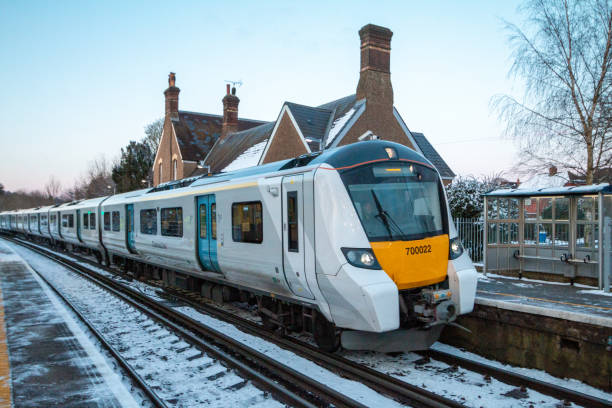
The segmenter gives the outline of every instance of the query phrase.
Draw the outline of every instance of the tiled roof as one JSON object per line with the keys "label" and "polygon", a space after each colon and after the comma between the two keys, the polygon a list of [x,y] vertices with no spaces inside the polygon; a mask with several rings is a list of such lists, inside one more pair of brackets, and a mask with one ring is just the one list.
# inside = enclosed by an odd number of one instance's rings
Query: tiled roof
{"label": "tiled roof", "polygon": [[[215,115],[184,111],[179,111],[178,120],[175,119],[172,121],[183,160],[192,161],[199,161],[204,159],[221,134],[223,117],[219,115]],[[239,119],[239,131],[248,129],[266,122],[244,119]]]}
{"label": "tiled roof", "polygon": [[206,164],[211,166],[211,173],[218,173],[229,165],[247,150],[253,146],[269,139],[276,122],[268,122],[250,129],[228,134],[225,138],[215,145],[206,159]]}
{"label": "tiled roof", "polygon": [[422,133],[410,131],[420,150],[422,151],[424,156],[436,167],[440,174],[444,178],[451,178],[456,177],[454,173],[447,164],[429,142]]}
{"label": "tiled roof", "polygon": [[302,105],[290,102],[286,102],[285,105],[289,108],[310,148],[312,152],[320,150],[321,142],[325,135],[330,121],[330,116],[333,112],[333,110]]}

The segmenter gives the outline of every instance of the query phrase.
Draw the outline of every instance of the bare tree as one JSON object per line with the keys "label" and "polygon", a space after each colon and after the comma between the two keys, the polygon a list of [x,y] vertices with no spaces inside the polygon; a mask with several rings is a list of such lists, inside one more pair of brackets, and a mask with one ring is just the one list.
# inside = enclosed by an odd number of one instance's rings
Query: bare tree
{"label": "bare tree", "polygon": [[153,161],[159,145],[163,131],[164,119],[160,118],[150,123],[145,126],[145,137],[142,142],[147,145],[152,153],[152,161]]}
{"label": "bare tree", "polygon": [[47,183],[44,188],[44,191],[48,198],[52,201],[60,196],[61,189],[61,185],[59,181],[52,175]]}
{"label": "bare tree", "polygon": [[582,1],[558,0],[528,0],[520,10],[527,15],[526,30],[506,21],[506,27],[510,33],[509,40],[514,52],[514,62],[509,74],[524,79],[525,94],[522,100],[506,95],[493,97],[493,105],[507,125],[506,133],[519,142],[521,160],[518,167],[530,173],[540,172],[552,165],[584,176],[587,184],[593,183],[596,171],[612,166],[611,108],[612,24],[612,9],[608,0],[586,0]]}
{"label": "bare tree", "polygon": [[[163,132],[164,120],[163,118],[160,118],[145,126],[145,135],[146,135],[142,141],[142,143],[148,147],[150,154],[150,162],[153,164],[154,162],[155,158]],[[148,172],[145,178],[149,185],[153,185],[153,165],[151,167]]]}

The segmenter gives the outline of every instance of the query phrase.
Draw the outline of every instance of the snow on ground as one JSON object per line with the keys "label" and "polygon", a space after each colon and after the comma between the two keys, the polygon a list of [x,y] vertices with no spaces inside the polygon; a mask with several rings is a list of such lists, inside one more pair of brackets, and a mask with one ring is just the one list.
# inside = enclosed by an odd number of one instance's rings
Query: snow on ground
{"label": "snow on ground", "polygon": [[[82,348],[87,354],[88,360],[80,355],[73,356],[76,362],[75,366],[93,363],[97,371],[100,375],[106,385],[105,390],[110,390],[118,401],[121,401],[124,407],[138,407],[142,406],[142,400],[137,401],[127,388],[118,374],[110,367],[110,363],[99,350],[100,345],[94,345],[94,340],[90,339],[76,319],[71,311],[69,311],[60,299],[42,280],[18,254],[14,253],[7,243],[0,241],[0,263],[15,262],[24,263],[34,278],[40,285],[54,307],[56,313],[51,313],[52,319],[58,319],[64,322]],[[32,366],[32,370],[40,371],[36,375],[40,375],[41,370],[46,371],[45,367],[41,365]]]}
{"label": "snow on ground", "polygon": [[[569,286],[569,284],[564,282],[549,281],[541,280],[526,278],[524,277],[520,279],[514,276],[508,276],[491,273],[478,273],[478,281],[490,282],[494,282],[491,278],[499,278],[511,280],[519,280],[523,282],[541,283],[555,285]],[[574,287],[579,287],[593,289],[594,287],[592,286],[576,283],[573,284]]]}
{"label": "snow on ground", "polygon": [[559,400],[529,389],[524,393],[520,392],[517,388],[494,379],[486,381],[483,375],[458,367],[454,367],[442,362],[434,360],[426,361],[419,355],[414,353],[388,354],[372,352],[356,352],[342,351],[343,356],[354,361],[414,385],[423,387],[430,391],[458,401],[469,407],[494,407],[499,408],[528,407],[532,406],[553,408],[559,406]]}
{"label": "snow on ground", "polygon": [[242,153],[227,166],[220,172],[229,172],[246,168],[256,166],[267,143],[267,140],[266,140],[252,146]]}
{"label": "snow on ground", "polygon": [[608,296],[612,296],[612,292],[604,292],[603,290],[597,289],[593,289],[589,290],[580,290],[576,293],[583,294],[599,295]]}
{"label": "snow on ground", "polygon": [[[560,401],[528,389],[526,398],[515,398],[523,396],[514,387],[493,379],[489,384],[482,375],[460,368],[456,369],[442,362],[432,361],[421,365],[421,356],[414,353],[404,353],[397,355],[390,355],[386,353],[342,351],[343,356],[417,386],[425,385],[429,390],[454,399],[468,406],[523,407],[527,407],[531,404],[540,407],[556,407]],[[349,392],[352,397],[369,405],[376,401],[370,399],[370,393],[375,393],[364,385],[341,379],[342,385],[336,376],[312,362],[276,346],[260,338],[244,333],[232,325],[203,314],[188,306],[181,306],[176,308],[194,319],[209,325],[222,332],[240,340],[264,353],[271,355],[309,375],[313,375],[335,388]],[[509,366],[441,343],[435,343],[433,348],[454,354],[515,372],[612,401],[612,395],[573,379],[559,379],[539,370]],[[259,321],[258,316],[244,304],[234,303],[223,307],[253,321]],[[163,299],[158,293],[159,289],[154,289],[141,282],[133,281],[128,284],[135,287],[154,298]],[[310,336],[296,335],[300,340],[312,342]],[[545,281],[522,279],[522,281],[552,283]],[[106,271],[93,267],[99,272],[109,275]],[[487,279],[484,275],[480,275],[481,279]],[[67,258],[75,260],[67,255],[62,255]],[[493,274],[487,274],[491,277],[498,277]],[[87,263],[82,264],[91,268]]]}
{"label": "snow on ground", "polygon": [[501,363],[497,361],[488,359],[473,353],[465,351],[443,343],[437,342],[431,347],[433,349],[481,363],[494,367],[509,371],[545,382],[550,383],[602,399],[612,402],[612,394],[606,392],[574,379],[561,379],[553,376],[541,370],[527,368],[517,367]]}
{"label": "snow on ground", "polygon": [[211,406],[224,407],[250,407],[256,405],[262,407],[279,407],[283,405],[272,399],[269,394],[257,388],[220,362],[206,355],[179,338],[164,327],[119,299],[92,283],[50,260],[16,245],[14,249],[27,259],[29,263],[48,279],[83,312],[88,319],[122,355],[147,383],[170,405],[185,407]]}
{"label": "snow on ground", "polygon": [[326,147],[329,147],[333,142],[337,135],[351,118],[356,111],[357,110],[353,107],[342,116],[338,118],[333,122],[328,134],[326,143]]}

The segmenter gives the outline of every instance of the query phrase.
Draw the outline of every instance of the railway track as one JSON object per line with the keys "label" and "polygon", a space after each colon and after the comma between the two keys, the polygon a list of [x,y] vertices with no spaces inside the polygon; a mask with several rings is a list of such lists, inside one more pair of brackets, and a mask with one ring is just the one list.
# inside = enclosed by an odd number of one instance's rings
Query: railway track
{"label": "railway track", "polygon": [[[261,325],[215,306],[209,303],[199,301],[187,296],[186,292],[170,288],[165,288],[166,293],[204,313],[237,326],[240,330],[261,337],[295,353],[316,362],[341,375],[363,383],[383,394],[387,395],[398,401],[420,407],[437,406],[449,406],[458,407],[463,405],[457,402],[433,393],[331,353],[323,352],[311,345],[292,337],[266,331]],[[560,400],[588,407],[611,407],[612,404],[608,401],[553,384],[538,380],[516,373],[435,350],[429,350],[419,354],[426,357],[482,374],[496,379],[502,382],[519,387],[525,387]],[[70,254],[98,268],[102,268],[88,259]],[[101,267],[111,273],[123,275],[115,269]],[[21,240],[16,243],[32,246],[30,243]]]}
{"label": "railway track", "polygon": [[[226,354],[217,357],[228,362],[255,382],[264,382],[260,386],[271,391],[281,400],[293,406],[319,406],[364,407],[365,405],[303,374],[216,330],[206,326],[152,299],[146,295],[109,277],[96,272],[59,254],[22,240],[9,239],[13,242],[51,259],[102,287],[166,325],[171,326],[192,344],[202,343],[202,338],[213,340],[217,347],[207,348],[207,352],[216,353],[221,347]],[[269,340],[283,347],[302,355],[343,376],[360,382],[402,403],[417,407],[463,407],[464,405],[426,390],[401,381],[329,353],[322,353],[315,348],[305,343],[292,343],[289,337],[280,338],[269,332],[262,332],[261,326],[232,315],[226,311],[224,320],[237,325],[241,329]],[[210,305],[204,312],[210,311],[210,315],[221,317],[222,311]],[[88,259],[80,257],[81,262],[86,262],[97,268],[101,268]],[[287,389],[283,390],[275,381],[287,384]],[[116,275],[116,270],[108,268],[102,268]],[[186,299],[179,299],[191,305],[197,305]],[[259,367],[256,373],[249,365]],[[260,374],[265,372],[274,381]],[[199,344],[202,348],[206,348],[206,344]],[[239,362],[237,356],[244,361]]]}

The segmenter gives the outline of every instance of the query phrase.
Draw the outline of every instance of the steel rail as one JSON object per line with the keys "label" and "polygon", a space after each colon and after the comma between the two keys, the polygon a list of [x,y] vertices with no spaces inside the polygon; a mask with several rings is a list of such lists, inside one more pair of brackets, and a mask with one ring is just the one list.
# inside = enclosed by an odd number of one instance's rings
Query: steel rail
{"label": "steel rail", "polygon": [[[203,312],[233,324],[246,331],[270,341],[319,363],[323,362],[328,368],[347,377],[360,381],[378,391],[394,398],[399,401],[412,403],[416,406],[464,406],[458,403],[412,385],[331,353],[323,352],[309,344],[291,337],[267,331],[260,325],[213,305],[194,301],[178,291],[170,288],[163,288],[171,295],[181,301]],[[554,384],[531,378],[527,376],[439,351],[431,349],[418,354],[452,365],[456,365],[475,372],[495,378],[502,382],[519,387],[524,386],[549,396],[581,405],[595,408],[604,407],[612,407],[612,403],[604,399],[595,397]],[[93,266],[121,276],[126,274],[115,269],[98,265],[89,259],[71,253],[70,256],[77,258]],[[427,397],[420,396],[424,392]],[[435,405],[435,401],[439,401],[439,405]],[[30,243],[19,240],[19,242]]]}
{"label": "steel rail", "polygon": [[563,387],[555,384],[528,377],[524,375],[475,361],[470,360],[444,352],[432,349],[418,353],[435,360],[445,362],[446,364],[459,366],[472,371],[495,378],[500,381],[515,386],[523,386],[561,400],[565,400],[583,406],[593,408],[608,408],[612,407],[612,402]]}
{"label": "steel rail", "polygon": [[[417,408],[462,408],[466,406],[453,400],[375,370],[332,353],[322,351],[318,348],[289,336],[280,336],[273,332],[265,330],[261,325],[238,316],[230,312],[211,305],[195,302],[187,298],[175,290],[166,289],[167,292],[179,300],[204,313],[233,324],[245,332],[262,338],[319,364],[344,377],[360,382],[369,387],[402,403],[411,405]],[[71,253],[70,256],[78,259],[92,266],[106,271],[115,275],[125,276],[125,273],[112,268],[101,266],[93,261]],[[18,240],[26,245],[33,245],[27,241]],[[53,255],[65,259],[62,255],[51,253]],[[145,296],[138,292],[139,296]]]}
{"label": "steel rail", "polygon": [[[363,404],[314,379],[307,376],[224,334],[162,304],[137,291],[110,278],[93,271],[60,255],[22,240],[12,240],[12,241],[54,261],[90,280],[177,332],[187,341],[219,359],[224,361],[258,384],[264,389],[268,389],[281,400],[294,406],[303,407],[312,407],[324,405],[331,405],[339,407],[353,407],[366,408]],[[215,345],[205,342],[202,337],[211,340]],[[252,363],[258,367],[258,371],[252,368]],[[303,393],[311,402],[298,394]],[[284,387],[279,382],[286,384]]]}
{"label": "steel rail", "polygon": [[85,325],[94,335],[96,338],[120,365],[145,393],[154,405],[159,408],[167,408],[167,405],[120,354],[103,336],[83,314],[77,309],[75,305],[52,284],[35,268],[30,265],[30,267],[49,287],[72,311]]}

